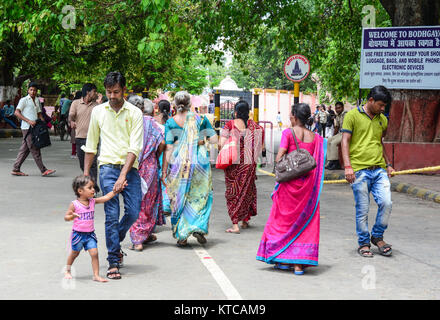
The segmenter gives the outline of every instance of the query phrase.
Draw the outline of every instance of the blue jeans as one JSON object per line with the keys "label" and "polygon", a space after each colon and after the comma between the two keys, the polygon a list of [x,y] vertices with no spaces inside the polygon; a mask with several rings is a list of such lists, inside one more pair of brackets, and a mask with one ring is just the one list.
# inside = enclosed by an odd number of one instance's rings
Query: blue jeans
{"label": "blue jeans", "polygon": [[370,244],[370,236],[368,226],[368,216],[370,200],[370,191],[378,207],[375,224],[372,229],[371,235],[376,238],[383,237],[384,232],[387,228],[392,206],[390,182],[386,170],[379,168],[374,170],[368,170],[366,169],[355,172],[356,179],[352,185],[356,207],[356,230],[358,237],[358,242],[359,246]]}
{"label": "blue jeans", "polygon": [[[105,222],[106,244],[108,252],[108,261],[110,265],[119,265],[120,244],[124,239],[128,230],[138,218],[141,207],[142,198],[140,177],[137,170],[133,168],[128,172],[126,179],[128,184],[121,193],[124,200],[124,208],[125,214],[119,221],[120,213],[119,195],[104,203],[105,217]],[[101,165],[99,174],[101,189],[104,195],[112,191],[115,183],[119,177],[121,170],[120,168],[112,167],[112,165]]]}
{"label": "blue jeans", "polygon": [[3,109],[1,109],[0,112],[0,120],[3,120],[15,129],[19,129],[18,128],[14,122],[12,120],[8,119],[9,118],[5,116],[5,113]]}
{"label": "blue jeans", "polygon": [[85,251],[89,251],[88,250],[93,248],[97,248],[97,241],[96,234],[93,232],[81,232],[73,230],[72,233],[72,241],[71,246],[73,251],[80,251],[84,248]]}

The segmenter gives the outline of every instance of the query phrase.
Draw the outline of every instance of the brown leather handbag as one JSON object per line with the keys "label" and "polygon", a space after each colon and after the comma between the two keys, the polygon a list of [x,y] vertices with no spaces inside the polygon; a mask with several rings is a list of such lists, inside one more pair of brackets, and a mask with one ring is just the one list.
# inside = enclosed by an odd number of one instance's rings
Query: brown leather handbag
{"label": "brown leather handbag", "polygon": [[286,182],[294,179],[299,177],[316,168],[316,162],[312,155],[308,151],[304,149],[300,149],[293,128],[290,128],[295,141],[296,147],[297,149],[287,154],[283,155],[281,159],[276,163],[275,167],[276,181],[279,182]]}

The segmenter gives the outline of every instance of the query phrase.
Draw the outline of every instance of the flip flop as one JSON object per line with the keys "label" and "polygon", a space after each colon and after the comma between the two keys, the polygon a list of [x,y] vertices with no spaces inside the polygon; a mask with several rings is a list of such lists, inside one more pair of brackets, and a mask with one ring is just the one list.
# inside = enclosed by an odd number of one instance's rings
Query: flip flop
{"label": "flip flop", "polygon": [[282,270],[290,270],[291,268],[291,266],[289,265],[278,263],[277,262],[274,266],[275,269]]}
{"label": "flip flop", "polygon": [[41,175],[44,177],[51,175],[57,171],[55,170],[47,170]]}
{"label": "flip flop", "polygon": [[158,238],[154,235],[151,235],[142,243],[145,244],[156,241],[157,239]]}
{"label": "flip flop", "polygon": [[228,229],[224,231],[227,233],[240,234],[240,231],[232,231],[232,229]]}
{"label": "flip flop", "polygon": [[245,222],[242,222],[241,227],[242,229],[246,229],[249,228],[249,223]]}
{"label": "flip flop", "polygon": [[127,248],[129,248],[131,250],[140,252],[143,251],[143,246],[142,249],[138,249],[134,247],[136,246],[133,244]]}
{"label": "flip flop", "polygon": [[11,175],[18,176],[28,176],[28,174],[26,174],[20,171],[13,171],[12,170]]}

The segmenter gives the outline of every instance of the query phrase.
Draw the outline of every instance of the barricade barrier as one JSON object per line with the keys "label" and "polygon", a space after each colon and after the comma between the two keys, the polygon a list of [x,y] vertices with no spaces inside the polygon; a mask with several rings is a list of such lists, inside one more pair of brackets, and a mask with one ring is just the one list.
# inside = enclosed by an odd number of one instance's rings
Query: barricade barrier
{"label": "barricade barrier", "polygon": [[[392,176],[398,175],[411,174],[429,172],[440,171],[440,164],[439,166],[425,167],[426,168],[410,169],[406,170],[396,171],[392,173]],[[324,184],[331,184],[348,183],[345,179],[342,179],[338,180],[324,180]],[[275,174],[258,168],[257,170],[262,173],[275,177]]]}

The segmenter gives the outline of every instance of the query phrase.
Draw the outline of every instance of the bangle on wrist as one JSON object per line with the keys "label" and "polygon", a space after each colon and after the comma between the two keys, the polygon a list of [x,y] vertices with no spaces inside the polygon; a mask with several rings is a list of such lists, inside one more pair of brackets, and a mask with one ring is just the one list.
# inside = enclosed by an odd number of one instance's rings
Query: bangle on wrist
{"label": "bangle on wrist", "polygon": [[345,169],[349,169],[347,168],[352,169],[352,167],[350,166],[344,166]]}
{"label": "bangle on wrist", "polygon": [[388,167],[392,167],[392,164],[388,163],[389,164],[386,164],[387,169]]}

